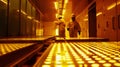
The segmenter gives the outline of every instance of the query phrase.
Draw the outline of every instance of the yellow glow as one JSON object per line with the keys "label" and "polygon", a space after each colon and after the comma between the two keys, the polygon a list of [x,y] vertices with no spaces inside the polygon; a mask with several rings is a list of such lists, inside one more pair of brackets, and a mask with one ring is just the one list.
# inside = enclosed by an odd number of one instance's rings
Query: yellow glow
{"label": "yellow glow", "polygon": [[76,61],[80,64],[83,64],[85,62],[83,61]]}
{"label": "yellow glow", "polygon": [[36,22],[40,22],[38,20],[34,20]]}
{"label": "yellow glow", "polygon": [[104,63],[103,66],[110,67],[111,67],[111,64],[109,63]]}
{"label": "yellow glow", "polygon": [[98,16],[102,14],[102,12],[99,12],[95,15]]}
{"label": "yellow glow", "polygon": [[66,5],[68,2],[68,0],[64,0],[65,2]]}
{"label": "yellow glow", "polygon": [[91,56],[94,58],[98,58],[98,56]]}
{"label": "yellow glow", "polygon": [[118,66],[120,67],[120,63],[116,63],[113,65]]}
{"label": "yellow glow", "polygon": [[27,15],[26,12],[25,13],[22,9],[21,12],[21,13],[25,15]]}
{"label": "yellow glow", "polygon": [[11,51],[7,45],[4,45],[4,46],[6,50],[6,51],[11,52]]}
{"label": "yellow glow", "polygon": [[120,58],[118,57],[116,57],[113,59],[120,60]]}
{"label": "yellow glow", "polygon": [[60,54],[56,54],[56,61],[60,61],[62,59]]}
{"label": "yellow glow", "polygon": [[2,44],[1,48],[2,54],[6,54],[5,50]]}
{"label": "yellow glow", "polygon": [[50,59],[46,59],[46,61],[51,61],[51,57]]}
{"label": "yellow glow", "polygon": [[64,8],[63,11],[63,16],[65,14],[66,10]]}
{"label": "yellow glow", "polygon": [[95,67],[99,67],[99,64],[93,64],[90,66]]}
{"label": "yellow glow", "polygon": [[7,5],[9,3],[5,2],[7,1],[1,0],[3,3]]}
{"label": "yellow glow", "polygon": [[62,62],[60,61],[56,61],[56,65],[62,65]]}
{"label": "yellow glow", "polygon": [[100,60],[99,63],[105,63],[107,61],[103,60]]}
{"label": "yellow glow", "polygon": [[51,62],[43,62],[46,64],[51,64]]}
{"label": "yellow glow", "polygon": [[107,10],[109,10],[115,7],[116,5],[116,3],[115,3],[111,4],[111,5],[107,7]]}
{"label": "yellow glow", "polygon": [[101,58],[95,58],[95,60],[101,60]]}
{"label": "yellow glow", "polygon": [[88,19],[84,19],[84,21],[88,21]]}
{"label": "yellow glow", "polygon": [[54,2],[55,8],[57,11],[58,7],[58,2]]}
{"label": "yellow glow", "polygon": [[68,65],[68,67],[75,67],[75,65],[70,65],[72,64]]}
{"label": "yellow glow", "polygon": [[82,60],[81,58],[79,58],[75,60],[79,61],[83,61]]}
{"label": "yellow glow", "polygon": [[68,64],[72,64],[74,62],[72,60],[67,62]]}
{"label": "yellow glow", "polygon": [[92,61],[88,61],[88,63],[95,63],[95,61],[91,60]]}
{"label": "yellow glow", "polygon": [[79,64],[79,67],[83,67],[83,64]]}
{"label": "yellow glow", "polygon": [[64,7],[65,9],[68,2],[68,0],[64,0]]}
{"label": "yellow glow", "polygon": [[87,63],[86,65],[85,63],[83,67],[88,67]]}
{"label": "yellow glow", "polygon": [[59,14],[56,14],[56,18],[60,17],[59,16]]}
{"label": "yellow glow", "polygon": [[93,60],[91,58],[87,58],[86,56],[86,60]]}
{"label": "yellow glow", "polygon": [[63,8],[65,9],[66,8],[66,4],[65,3]]}
{"label": "yellow glow", "polygon": [[39,36],[43,35],[43,29],[36,29],[36,35]]}
{"label": "yellow glow", "polygon": [[[22,10],[21,9],[21,13],[25,15],[27,15],[27,13]],[[20,12],[18,9],[17,12]]]}
{"label": "yellow glow", "polygon": [[50,67],[50,65],[42,65],[42,67]]}
{"label": "yellow glow", "polygon": [[28,19],[32,19],[32,17],[31,16],[27,16]]}
{"label": "yellow glow", "polygon": [[56,28],[56,35],[59,35],[59,30],[60,29]]}
{"label": "yellow glow", "polygon": [[112,59],[108,57],[104,58],[107,60],[111,60]]}
{"label": "yellow glow", "polygon": [[113,63],[117,62],[114,60],[109,60],[109,62]]}

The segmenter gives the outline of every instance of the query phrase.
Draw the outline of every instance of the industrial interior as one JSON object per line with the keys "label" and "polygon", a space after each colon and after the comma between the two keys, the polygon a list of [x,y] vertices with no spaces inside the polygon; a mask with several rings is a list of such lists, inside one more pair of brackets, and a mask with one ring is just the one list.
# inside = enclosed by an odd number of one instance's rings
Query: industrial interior
{"label": "industrial interior", "polygon": [[[0,67],[120,67],[120,0],[0,0]],[[80,34],[81,35],[77,34],[77,37],[71,37],[68,29],[67,26],[71,21],[72,23],[71,16],[75,14],[75,20],[79,23],[77,24],[81,27]],[[61,16],[62,17],[62,21],[64,21],[65,25],[65,33],[64,31],[65,36],[64,37],[60,37],[59,28],[60,26],[55,24]]]}

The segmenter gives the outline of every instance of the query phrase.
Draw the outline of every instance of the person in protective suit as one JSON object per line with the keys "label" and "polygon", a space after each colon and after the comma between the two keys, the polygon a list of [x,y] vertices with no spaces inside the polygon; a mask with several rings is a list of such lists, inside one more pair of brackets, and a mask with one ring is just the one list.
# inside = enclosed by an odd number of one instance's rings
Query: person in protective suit
{"label": "person in protective suit", "polygon": [[63,20],[62,22],[62,17],[59,17],[58,20],[57,25],[59,25],[59,37],[65,37],[65,24]]}
{"label": "person in protective suit", "polygon": [[80,36],[81,29],[79,23],[77,22],[75,18],[77,16],[73,15],[72,16],[71,18],[72,20],[73,21],[68,23],[68,28],[67,29],[69,32],[70,37],[77,37],[78,32]]}

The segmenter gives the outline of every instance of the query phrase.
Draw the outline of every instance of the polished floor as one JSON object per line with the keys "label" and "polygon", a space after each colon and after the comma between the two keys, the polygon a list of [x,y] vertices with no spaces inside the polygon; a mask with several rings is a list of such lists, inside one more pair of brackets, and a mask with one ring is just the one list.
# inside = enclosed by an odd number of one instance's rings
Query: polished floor
{"label": "polished floor", "polygon": [[120,42],[54,42],[56,43],[52,43],[45,52],[38,60],[34,66],[35,67],[120,67]]}

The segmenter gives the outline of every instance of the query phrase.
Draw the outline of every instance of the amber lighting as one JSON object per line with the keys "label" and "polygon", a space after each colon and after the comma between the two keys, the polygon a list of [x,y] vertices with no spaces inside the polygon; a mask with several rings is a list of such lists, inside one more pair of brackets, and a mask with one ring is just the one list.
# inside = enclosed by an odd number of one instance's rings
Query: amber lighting
{"label": "amber lighting", "polygon": [[65,2],[66,5],[68,2],[68,0],[64,0]]}
{"label": "amber lighting", "polygon": [[32,17],[31,16],[27,16],[28,19],[32,19]]}
{"label": "amber lighting", "polygon": [[54,2],[55,8],[57,11],[58,7],[58,2]]}
{"label": "amber lighting", "polygon": [[116,3],[115,3],[111,4],[111,5],[107,7],[107,10],[109,10],[115,7],[116,5]]}
{"label": "amber lighting", "polygon": [[62,14],[64,15],[66,11],[67,10],[63,9],[63,13]]}
{"label": "amber lighting", "polygon": [[36,29],[36,35],[39,36],[43,35],[43,29]]}
{"label": "amber lighting", "polygon": [[[107,10],[109,10],[115,7],[116,5],[116,3],[115,3],[111,4],[111,5],[107,7]],[[120,1],[119,2],[118,0],[117,5],[120,5]]]}
{"label": "amber lighting", "polygon": [[[74,42],[68,42],[70,43],[66,42],[67,43],[63,42],[56,42],[58,43],[54,43],[54,45],[52,49],[51,49],[49,54],[47,58],[45,60],[42,66],[43,67],[54,67],[52,66],[57,67],[120,67],[120,63],[119,59],[120,59],[119,51],[117,50],[115,50],[113,49],[115,45],[108,42],[104,43],[106,42],[98,43],[100,42],[94,42],[87,44],[87,42],[79,42],[81,43],[77,42],[78,43]],[[111,57],[114,55],[116,57]],[[39,60],[39,63],[41,63],[40,61],[42,60]],[[109,53],[111,56],[108,56]],[[40,66],[38,65],[38,67],[42,67]],[[109,51],[111,52],[108,53],[108,51]],[[109,48],[108,46],[109,43]],[[115,55],[116,54],[118,55]]]}
{"label": "amber lighting", "polygon": [[7,1],[1,0],[3,3],[7,5],[9,3],[5,2]]}
{"label": "amber lighting", "polygon": [[120,63],[115,63],[114,65],[118,67],[120,67]]}
{"label": "amber lighting", "polygon": [[65,11],[66,7],[66,6],[68,2],[68,0],[57,0],[57,2],[54,2],[55,8],[57,11],[56,17],[57,19],[60,15],[64,16],[66,9]]}
{"label": "amber lighting", "polygon": [[120,1],[118,1],[117,4],[118,6],[120,3]]}
{"label": "amber lighting", "polygon": [[36,22],[40,22],[38,20],[34,20]]}
{"label": "amber lighting", "polygon": [[57,37],[59,34],[59,30],[60,29],[56,28],[56,33]]}
{"label": "amber lighting", "polygon": [[[24,15],[27,15],[27,13],[22,10],[21,9],[21,13]],[[17,12],[20,12],[20,10],[17,10]]]}
{"label": "amber lighting", "polygon": [[98,16],[102,14],[102,12],[99,12],[95,15]]}
{"label": "amber lighting", "polygon": [[83,19],[83,21],[88,21],[87,17],[86,19]]}
{"label": "amber lighting", "polygon": [[[10,52],[15,51],[21,48],[32,45],[32,43],[27,43],[29,44],[25,43],[9,43],[5,44],[7,43],[3,43],[1,44],[0,45],[0,54],[1,52],[0,56],[6,54]],[[17,38],[13,39],[16,40],[16,39]]]}
{"label": "amber lighting", "polygon": [[65,9],[68,2],[68,0],[64,0],[64,7]]}
{"label": "amber lighting", "polygon": [[111,64],[109,63],[104,63],[103,66],[107,67],[111,67]]}
{"label": "amber lighting", "polygon": [[93,64],[90,66],[95,67],[99,67],[99,64]]}
{"label": "amber lighting", "polygon": [[59,16],[59,14],[56,14],[56,18],[60,17]]}
{"label": "amber lighting", "polygon": [[[111,4],[111,5],[107,7],[107,10],[109,10],[115,7],[116,5],[116,3],[115,3]],[[117,4],[118,6],[120,3],[120,1],[118,1]]]}

